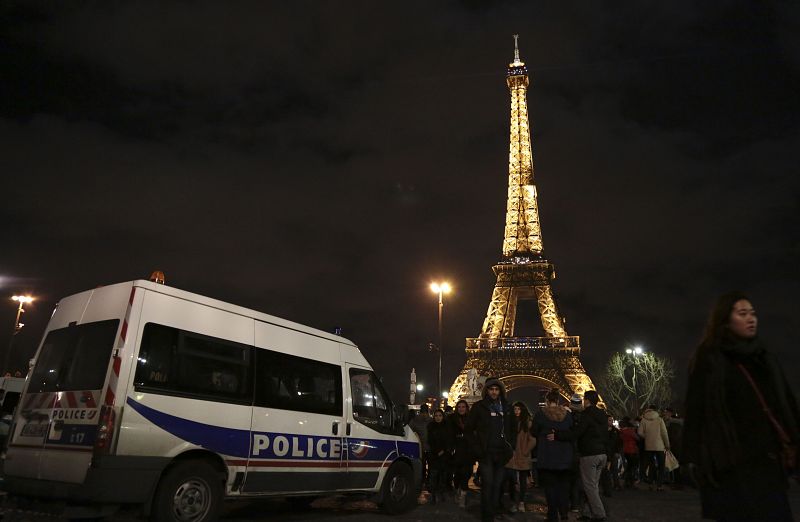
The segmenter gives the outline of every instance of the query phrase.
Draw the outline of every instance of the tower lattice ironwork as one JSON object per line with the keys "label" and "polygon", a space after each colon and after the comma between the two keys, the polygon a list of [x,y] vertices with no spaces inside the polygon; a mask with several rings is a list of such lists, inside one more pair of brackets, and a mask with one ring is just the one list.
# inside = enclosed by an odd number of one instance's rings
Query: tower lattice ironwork
{"label": "tower lattice ironwork", "polygon": [[[555,268],[544,256],[534,171],[526,96],[529,83],[527,68],[521,60],[515,35],[514,61],[509,64],[506,79],[511,99],[508,199],[501,260],[492,267],[497,279],[479,338],[466,338],[467,362],[450,389],[450,402],[463,398],[475,397],[485,377],[492,375],[500,378],[508,390],[524,386],[537,386],[541,388],[559,388],[565,397],[595,388],[580,361],[580,338],[566,334],[564,318],[559,315],[550,282],[555,278]],[[536,300],[545,337],[515,337],[516,306],[520,300]]]}

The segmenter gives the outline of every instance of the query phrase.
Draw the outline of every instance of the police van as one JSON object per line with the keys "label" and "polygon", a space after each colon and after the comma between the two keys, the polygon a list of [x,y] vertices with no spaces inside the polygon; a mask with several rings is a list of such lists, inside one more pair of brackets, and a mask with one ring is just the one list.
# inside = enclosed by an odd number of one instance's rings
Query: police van
{"label": "police van", "polygon": [[6,458],[4,489],[16,495],[62,499],[75,506],[138,504],[155,520],[205,521],[217,518],[223,500],[277,496],[307,499],[329,493],[372,492],[385,513],[400,513],[415,507],[422,480],[419,439],[405,424],[402,409],[395,408],[366,359],[354,344],[343,337],[150,281],[136,280],[83,292],[60,300],[46,330],[12,424]]}

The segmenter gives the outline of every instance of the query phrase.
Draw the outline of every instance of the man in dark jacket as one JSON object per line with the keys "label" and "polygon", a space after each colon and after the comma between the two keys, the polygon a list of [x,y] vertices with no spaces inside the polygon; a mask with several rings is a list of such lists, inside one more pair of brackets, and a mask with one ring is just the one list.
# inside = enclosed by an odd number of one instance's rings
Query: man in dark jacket
{"label": "man in dark jacket", "polygon": [[596,407],[600,397],[595,390],[589,390],[584,393],[584,409],[581,414],[580,421],[574,429],[569,431],[558,431],[547,437],[550,441],[552,437],[558,440],[576,440],[580,458],[579,466],[581,479],[588,504],[588,514],[584,508],[584,515],[595,521],[606,520],[606,513],[599,492],[599,484],[601,475],[607,461],[606,450],[607,436],[607,417],[605,412]]}
{"label": "man in dark jacket", "polygon": [[500,493],[505,470],[505,464],[512,458],[515,442],[514,416],[506,400],[504,387],[498,378],[488,378],[484,386],[482,400],[474,404],[470,411],[465,428],[465,436],[480,464],[481,476],[481,516],[483,522],[491,522],[500,503]]}

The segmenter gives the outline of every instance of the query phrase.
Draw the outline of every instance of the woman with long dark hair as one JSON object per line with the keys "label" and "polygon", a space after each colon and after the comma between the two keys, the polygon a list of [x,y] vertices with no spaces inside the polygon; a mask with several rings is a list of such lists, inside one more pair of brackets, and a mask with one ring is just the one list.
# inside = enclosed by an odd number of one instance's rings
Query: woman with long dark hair
{"label": "woman with long dark hair", "polygon": [[708,320],[704,337],[691,361],[687,396],[683,446],[686,464],[700,488],[704,518],[728,521],[752,520],[793,521],[787,497],[787,477],[792,443],[795,449],[800,438],[798,427],[800,416],[795,398],[776,359],[764,347],[757,335],[757,316],[749,298],[740,292],[732,292],[719,298]]}
{"label": "woman with long dark hair", "polygon": [[433,419],[427,426],[428,441],[430,448],[430,459],[429,459],[431,499],[432,503],[440,502],[444,500],[444,492],[446,484],[447,469],[451,450],[451,436],[448,424],[445,421],[444,413],[442,409],[434,410]]}
{"label": "woman with long dark hair", "polygon": [[[516,443],[512,458],[505,466],[509,472],[508,476],[510,487],[511,511],[525,512],[524,500],[526,492],[527,480],[531,465],[531,452],[537,442],[531,433],[532,422],[530,412],[525,404],[518,401],[513,404],[514,422],[516,429]],[[516,487],[515,482],[519,486],[519,497],[515,498]]]}
{"label": "woman with long dark hair", "polygon": [[454,442],[452,462],[454,485],[456,492],[456,499],[458,506],[464,508],[466,505],[466,496],[469,489],[468,484],[469,479],[472,473],[473,467],[476,460],[465,437],[465,427],[469,410],[468,402],[462,399],[456,403],[455,412],[447,418],[454,438]]}

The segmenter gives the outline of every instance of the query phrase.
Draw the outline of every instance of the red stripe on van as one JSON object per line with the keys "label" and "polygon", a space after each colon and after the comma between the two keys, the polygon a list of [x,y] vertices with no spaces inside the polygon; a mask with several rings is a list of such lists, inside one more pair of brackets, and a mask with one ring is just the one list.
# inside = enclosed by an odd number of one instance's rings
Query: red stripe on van
{"label": "red stripe on van", "polygon": [[127,320],[127,319],[123,321],[121,332],[120,334],[121,342],[124,343],[126,339],[128,325]]}
{"label": "red stripe on van", "polygon": [[[230,465],[235,466],[261,467],[290,468],[340,468],[345,466],[340,464],[340,461],[266,461],[252,460],[248,461],[240,460],[229,460],[225,461]],[[381,467],[377,463],[375,467]]]}
{"label": "red stripe on van", "polygon": [[111,389],[110,387],[106,390],[105,401],[105,405],[112,405],[114,404],[115,394]]}
{"label": "red stripe on van", "polygon": [[121,358],[119,357],[114,357],[113,366],[113,371],[115,376],[118,377],[120,372],[121,362]]}
{"label": "red stripe on van", "polygon": [[131,291],[129,298],[129,302],[126,311],[121,330],[120,335],[120,347],[125,344],[126,339],[128,326],[128,322],[132,308],[136,288],[134,287]]}

